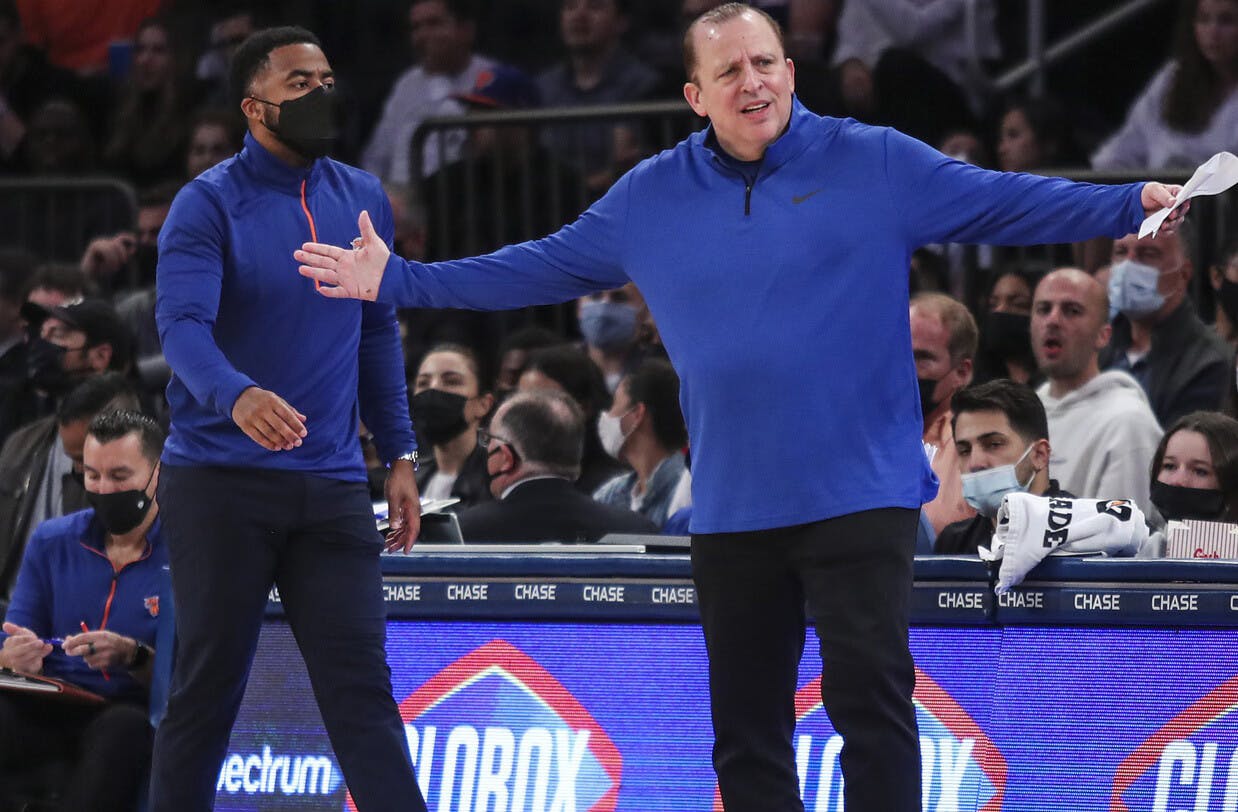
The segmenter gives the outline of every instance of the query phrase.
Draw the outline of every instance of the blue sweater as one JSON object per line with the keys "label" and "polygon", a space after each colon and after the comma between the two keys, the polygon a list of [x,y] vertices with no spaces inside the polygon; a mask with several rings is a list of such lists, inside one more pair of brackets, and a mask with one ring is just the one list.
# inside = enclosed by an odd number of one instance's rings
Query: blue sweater
{"label": "blue sweater", "polygon": [[937,484],[921,447],[922,425],[908,317],[909,256],[916,247],[933,242],[1054,243],[1130,233],[1143,219],[1139,185],[1098,186],[1030,175],[986,171],[949,158],[893,130],[817,116],[796,103],[788,131],[768,148],[755,183],[749,186],[708,147],[704,131],[636,166],[575,222],[546,238],[508,247],[482,257],[425,265],[391,258],[378,297],[403,306],[502,309],[558,301],[634,281],[648,303],[681,383],[681,404],[691,436],[694,533],[735,532],[787,526],[883,507],[917,508],[935,495]]}
{"label": "blue sweater", "polygon": [[[401,345],[393,306],[329,301],[316,293],[312,282],[299,275],[291,253],[309,238],[346,245],[357,235],[356,214],[368,208],[378,230],[390,244],[393,228],[391,208],[377,178],[327,158],[300,169],[287,166],[247,134],[243,151],[192,180],[178,194],[159,236],[156,317],[163,350],[174,374],[167,390],[172,423],[162,459],[173,465],[218,465],[286,469],[353,481],[367,480],[358,437],[358,412],[375,439],[385,461],[417,448],[409,415]],[[254,385],[274,392],[307,417],[304,444],[290,451],[269,452],[247,437],[231,420],[231,409],[242,390]]]}
{"label": "blue sweater", "polygon": [[[108,630],[154,646],[161,588],[168,559],[157,518],[147,535],[148,545],[142,558],[116,571],[104,550],[104,531],[91,508],[40,523],[27,545],[5,620],[29,629],[45,639],[80,634],[83,621],[91,631]],[[145,688],[124,669],[108,670],[109,679],[85,664],[84,658],[67,655],[58,647],[44,661],[43,674],[66,681],[111,698],[135,700],[145,697]]]}

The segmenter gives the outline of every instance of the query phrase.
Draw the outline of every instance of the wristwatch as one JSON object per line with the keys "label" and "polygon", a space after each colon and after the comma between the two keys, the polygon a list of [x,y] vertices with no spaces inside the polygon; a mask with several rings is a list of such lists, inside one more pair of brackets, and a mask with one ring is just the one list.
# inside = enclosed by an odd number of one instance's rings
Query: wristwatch
{"label": "wristwatch", "polygon": [[133,671],[141,670],[150,661],[154,651],[148,646],[140,641],[135,640],[135,651],[127,667],[128,670]]}
{"label": "wristwatch", "polygon": [[419,467],[418,454],[417,450],[414,450],[396,457],[386,464],[389,469],[394,461],[408,461],[412,463],[414,472],[418,471]]}

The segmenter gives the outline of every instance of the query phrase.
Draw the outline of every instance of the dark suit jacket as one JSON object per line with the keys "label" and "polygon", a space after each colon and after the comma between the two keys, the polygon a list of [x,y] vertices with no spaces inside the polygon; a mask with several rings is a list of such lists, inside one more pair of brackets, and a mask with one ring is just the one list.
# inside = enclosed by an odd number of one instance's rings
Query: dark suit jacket
{"label": "dark suit jacket", "polygon": [[659,534],[658,528],[646,518],[632,511],[600,504],[575,489],[572,483],[563,478],[531,480],[520,484],[502,500],[479,505],[460,514],[459,519],[465,542],[580,541],[595,541],[609,533]]}

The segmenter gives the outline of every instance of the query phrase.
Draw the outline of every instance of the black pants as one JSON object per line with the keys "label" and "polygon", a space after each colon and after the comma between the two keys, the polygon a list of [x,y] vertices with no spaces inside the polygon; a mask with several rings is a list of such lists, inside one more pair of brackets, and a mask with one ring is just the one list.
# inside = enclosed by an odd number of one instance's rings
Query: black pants
{"label": "black pants", "polygon": [[0,694],[0,810],[7,810],[14,799],[10,793],[28,791],[36,788],[15,786],[26,782],[16,780],[18,776],[30,776],[49,762],[64,761],[71,766],[69,773],[58,780],[59,800],[57,808],[66,811],[131,812],[135,807],[142,782],[149,766],[153,733],[145,706],[117,702],[104,705],[86,705],[63,702],[36,695],[7,694]]}
{"label": "black pants", "polygon": [[715,738],[713,759],[726,812],[802,812],[793,748],[797,674],[805,640],[806,610],[815,622],[823,665],[821,686],[824,707],[844,743],[840,756],[847,812],[920,812],[921,774],[918,737],[913,703],[914,667],[907,641],[917,510],[891,508],[861,512],[810,524],[766,531],[692,536],[692,564],[708,654],[712,712]]}
{"label": "black pants", "polygon": [[150,812],[193,812],[212,809],[220,768],[243,695],[272,583],[277,584],[285,614],[303,656],[322,717],[348,787],[361,812],[383,810],[418,811],[427,809],[414,777],[404,730],[393,696],[385,650],[386,617],[379,557],[381,547],[365,485],[293,473],[236,469],[163,466],[157,495],[169,551],[176,613],[177,656],[166,714],[156,734]]}

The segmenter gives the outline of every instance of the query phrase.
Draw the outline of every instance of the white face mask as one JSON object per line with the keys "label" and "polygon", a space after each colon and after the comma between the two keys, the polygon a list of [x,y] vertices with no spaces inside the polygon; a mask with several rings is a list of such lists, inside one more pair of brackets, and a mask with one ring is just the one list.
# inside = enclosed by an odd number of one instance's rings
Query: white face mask
{"label": "white face mask", "polygon": [[629,435],[624,433],[621,426],[622,417],[631,412],[630,410],[622,415],[613,416],[608,412],[601,412],[598,417],[598,433],[603,450],[611,457],[618,459],[623,445]]}
{"label": "white face mask", "polygon": [[966,502],[983,515],[992,518],[996,516],[1004,497],[1010,492],[1026,492],[1036,475],[1035,470],[1026,483],[1020,483],[1017,478],[1016,468],[1029,454],[1034,444],[1031,444],[1016,463],[1004,465],[980,471],[962,474],[963,495]]}
{"label": "white face mask", "polygon": [[1153,314],[1164,305],[1165,300],[1158,288],[1161,271],[1155,267],[1127,259],[1112,266],[1108,286],[1111,321],[1119,312],[1130,318],[1141,318]]}

